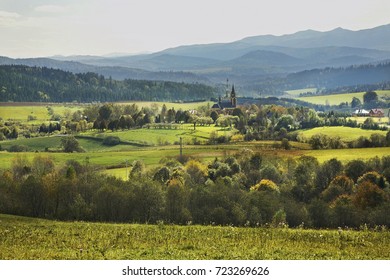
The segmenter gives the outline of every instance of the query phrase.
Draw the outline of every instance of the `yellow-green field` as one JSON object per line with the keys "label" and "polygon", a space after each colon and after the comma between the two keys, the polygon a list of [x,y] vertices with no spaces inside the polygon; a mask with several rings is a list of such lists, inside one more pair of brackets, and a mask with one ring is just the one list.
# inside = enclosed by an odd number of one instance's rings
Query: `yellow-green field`
{"label": "yellow-green field", "polygon": [[372,134],[377,133],[385,136],[388,131],[374,130],[367,130],[359,128],[355,128],[339,126],[334,127],[319,127],[307,130],[303,130],[298,134],[305,139],[310,139],[313,135],[318,134],[322,134],[334,137],[336,136],[340,137],[342,141],[349,142],[357,139],[362,136],[369,138]]}
{"label": "yellow-green field", "polygon": [[316,230],[277,228],[249,227],[244,228],[211,226],[191,226],[119,224],[112,224],[81,222],[62,222],[13,216],[0,214],[0,259],[7,260],[84,260],[97,260],[101,259],[110,260],[131,259],[168,260],[173,259],[189,260],[228,259],[277,260],[287,259],[316,260],[377,260],[382,259],[387,261],[390,257],[390,232],[385,230],[379,231],[361,231],[345,230],[341,232],[334,230]]}
{"label": "yellow-green field", "polygon": [[[54,111],[54,113],[63,116],[66,111],[68,110],[72,113],[78,110],[82,110],[88,104],[71,104],[65,105],[61,104],[29,103],[0,103],[0,117],[4,120],[12,119],[18,121],[26,121],[29,115],[36,117],[37,121],[46,121],[50,120],[50,116],[48,114],[47,106],[50,106]],[[161,102],[150,102],[130,101],[128,102],[121,102],[116,104],[126,105],[127,104],[136,104],[140,107],[147,107],[156,106],[160,111],[164,103],[168,108],[175,108],[176,111],[180,109],[185,110],[197,109],[201,106],[208,106],[212,107],[213,103],[209,101],[203,102],[183,103]]]}
{"label": "yellow-green field", "polygon": [[9,119],[17,121],[22,121],[26,122],[29,115],[35,117],[37,121],[47,121],[51,119],[48,113],[47,106],[49,106],[53,109],[55,114],[63,115],[68,109],[70,113],[72,113],[78,110],[82,110],[83,107],[80,105],[66,105],[58,104],[60,105],[46,104],[48,105],[42,104],[34,104],[26,106],[26,105],[14,103],[5,106],[3,102],[0,108],[0,116],[4,121]]}
{"label": "yellow-green field", "polygon": [[[350,93],[338,94],[324,95],[316,96],[300,97],[296,97],[296,99],[314,104],[325,105],[329,104],[330,105],[338,105],[343,102],[347,102],[350,104],[351,100],[352,102],[353,97],[359,98],[363,104],[363,96],[366,92],[359,92],[357,93]],[[379,97],[384,96],[390,96],[390,90],[379,90],[375,92],[377,93]]]}

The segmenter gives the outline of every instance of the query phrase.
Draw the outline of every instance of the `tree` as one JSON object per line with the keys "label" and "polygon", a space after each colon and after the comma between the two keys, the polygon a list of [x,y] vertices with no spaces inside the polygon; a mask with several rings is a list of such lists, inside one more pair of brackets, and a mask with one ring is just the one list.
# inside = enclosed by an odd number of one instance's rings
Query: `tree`
{"label": "tree", "polygon": [[164,184],[167,183],[170,178],[170,169],[165,166],[163,166],[163,167],[156,171],[156,172],[153,177],[153,180],[160,182]]}
{"label": "tree", "polygon": [[280,193],[280,189],[279,188],[273,181],[266,179],[262,179],[259,183],[255,185],[250,188],[251,191],[263,191],[277,193],[279,194]]}
{"label": "tree", "polygon": [[309,156],[302,156],[299,160],[294,172],[295,185],[292,190],[292,192],[298,200],[306,202],[312,198],[315,193],[315,180],[318,167],[318,161],[316,158]]}
{"label": "tree", "polygon": [[153,222],[157,221],[161,216],[164,203],[164,198],[161,186],[158,182],[150,180],[146,178],[135,182],[134,192],[135,198],[134,198],[137,215],[138,220],[146,223]]}
{"label": "tree", "polygon": [[355,97],[354,96],[351,102],[351,108],[356,108],[361,107],[362,104],[359,98]]}
{"label": "tree", "polygon": [[99,118],[102,120],[108,121],[110,118],[113,111],[113,105],[111,104],[106,104],[101,107],[100,106],[99,113]]}
{"label": "tree", "polygon": [[381,204],[385,201],[386,201],[386,193],[375,184],[374,184],[369,181],[364,181],[357,186],[357,191],[354,198],[354,202],[356,206],[360,208],[365,209],[368,207],[372,208],[377,206]]}
{"label": "tree", "polygon": [[343,227],[347,226],[352,227],[356,227],[360,224],[358,212],[357,212],[355,206],[354,208],[353,202],[351,196],[347,195],[342,195],[338,197],[337,197],[335,201],[331,204],[331,210],[333,214],[333,220],[334,226],[338,226]]}
{"label": "tree", "polygon": [[133,165],[130,173],[130,177],[141,177],[141,176],[145,169],[145,165],[144,165],[143,161],[139,160],[135,160],[133,163]]}
{"label": "tree", "polygon": [[331,181],[329,185],[321,194],[321,196],[325,201],[330,202],[334,200],[341,195],[351,195],[353,191],[354,185],[354,184],[353,180],[343,175],[335,177],[332,181]]}
{"label": "tree", "polygon": [[318,190],[318,192],[322,192],[329,184],[332,180],[334,178],[342,172],[343,168],[343,166],[341,162],[335,158],[333,158],[328,161],[324,162],[319,168],[316,175],[316,186]]}
{"label": "tree", "polygon": [[213,120],[214,124],[215,122],[218,118],[219,117],[217,112],[216,111],[212,111],[210,114],[210,116]]}
{"label": "tree", "polygon": [[183,224],[184,223],[191,220],[190,213],[186,207],[187,199],[187,193],[183,184],[179,180],[173,179],[169,183],[166,194],[166,212],[167,218],[170,222]]}
{"label": "tree", "polygon": [[76,152],[84,152],[84,150],[80,145],[77,139],[73,136],[66,136],[61,139],[61,144],[64,151],[65,152],[69,153]]}
{"label": "tree", "polygon": [[368,171],[368,168],[365,162],[361,160],[357,159],[358,160],[353,160],[347,163],[346,167],[345,168],[345,174],[355,182],[356,182],[358,178]]}
{"label": "tree", "polygon": [[200,161],[191,160],[186,163],[185,168],[186,171],[189,176],[189,181],[193,184],[191,185],[199,184],[203,184],[206,180],[208,173],[207,166],[203,165]]}
{"label": "tree", "polygon": [[378,101],[378,96],[376,92],[374,91],[368,91],[370,92],[366,92],[363,96],[363,100],[365,104],[374,102]]}

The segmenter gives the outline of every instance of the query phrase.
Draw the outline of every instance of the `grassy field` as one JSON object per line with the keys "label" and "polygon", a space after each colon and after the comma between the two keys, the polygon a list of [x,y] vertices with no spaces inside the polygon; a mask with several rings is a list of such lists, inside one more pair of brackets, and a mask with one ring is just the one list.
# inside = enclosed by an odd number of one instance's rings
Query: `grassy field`
{"label": "grassy field", "polygon": [[[181,136],[184,144],[194,144],[195,141],[203,144],[207,142],[212,132],[216,132],[218,136],[230,136],[235,132],[229,129],[212,126],[197,126],[195,131],[192,124],[184,124],[179,127],[170,129],[147,128],[113,132],[109,131],[105,132],[88,132],[82,133],[76,136],[81,145],[87,152],[98,151],[115,151],[130,150],[139,147],[138,143],[147,146],[160,146],[171,145],[179,142]],[[62,135],[49,136],[51,137],[23,138],[15,140],[3,141],[0,143],[5,150],[11,146],[16,145],[24,145],[29,147],[29,151],[43,151],[47,148],[55,149],[60,148]],[[112,147],[103,145],[102,142],[106,136],[118,136],[123,143]]]}
{"label": "grassy field", "polygon": [[[363,102],[363,96],[366,92],[360,92],[356,93],[352,93],[336,94],[327,95],[315,96],[301,97],[297,97],[298,100],[300,100],[315,104],[326,105],[326,104],[333,105],[337,105],[343,102],[347,102],[349,103],[351,102],[353,97],[357,97],[358,98]],[[390,96],[390,90],[380,90],[376,91],[379,97],[384,96]]]}
{"label": "grassy field", "polygon": [[78,110],[82,110],[83,106],[75,105],[66,105],[58,104],[60,105],[46,104],[32,104],[27,106],[22,103],[19,106],[18,103],[12,103],[7,105],[3,102],[0,106],[0,116],[4,121],[9,119],[13,120],[26,122],[29,115],[36,117],[37,121],[41,122],[50,120],[50,117],[48,113],[47,106],[51,106],[55,114],[64,115],[65,110],[69,110],[72,113]]}
{"label": "grassy field", "polygon": [[[66,105],[62,104],[28,103],[0,103],[0,116],[4,121],[9,119],[19,121],[26,121],[29,115],[36,117],[37,121],[41,122],[50,120],[50,116],[48,114],[47,106],[49,106],[53,109],[55,114],[64,115],[65,111],[69,110],[71,114],[72,113],[78,110],[82,110],[86,104],[72,104]],[[136,103],[140,107],[146,107],[157,106],[160,111],[164,103],[168,108],[175,108],[175,110],[181,109],[184,110],[196,109],[202,106],[211,106],[214,104],[211,102],[204,102],[182,103],[158,102],[135,102],[131,101],[127,102],[115,103],[123,105]]]}
{"label": "grassy field", "polygon": [[382,148],[366,148],[346,149],[324,150],[314,150],[306,151],[304,155],[316,157],[320,163],[322,163],[333,158],[336,158],[345,163],[346,162],[357,159],[367,160],[371,158],[378,157],[380,158],[384,156],[390,156],[390,147],[386,147]]}
{"label": "grassy field", "polygon": [[340,137],[343,142],[349,142],[357,139],[362,136],[369,138],[372,134],[377,133],[386,136],[387,131],[375,130],[367,130],[359,128],[353,128],[347,127],[338,126],[334,127],[319,127],[307,130],[303,130],[298,134],[306,139],[310,139],[313,135],[318,134],[322,134],[334,137],[336,136]]}
{"label": "grassy field", "polygon": [[5,215],[0,214],[0,259],[27,260],[46,260],[61,259],[65,260],[98,259],[116,260],[121,259],[149,259],[158,260],[179,259],[183,260],[214,259],[225,259],[280,260],[285,259],[322,260],[326,259],[341,260],[352,259],[377,260],[390,258],[390,232],[386,230],[375,231],[330,230],[283,229],[273,228],[247,228],[203,226],[144,225],[130,224],[112,224],[77,222],[61,222]]}
{"label": "grassy field", "polygon": [[146,128],[133,130],[110,132],[106,132],[102,134],[96,133],[93,135],[98,137],[113,136],[118,136],[121,140],[141,143],[145,143],[151,145],[164,145],[178,143],[181,136],[184,143],[192,143],[195,138],[201,142],[207,142],[212,132],[217,132],[219,136],[222,135],[230,135],[233,133],[229,129],[212,126],[197,126],[194,131],[192,124],[184,124],[176,129],[174,128],[170,129]]}
{"label": "grassy field", "polygon": [[[216,157],[220,158],[228,154],[234,154],[245,148],[249,148],[256,152],[260,152],[264,156],[270,158],[297,158],[303,155],[308,155],[316,157],[320,163],[335,157],[344,162],[359,158],[366,160],[375,157],[380,157],[390,155],[390,147],[378,148],[352,149],[326,150],[309,150],[307,144],[297,143],[293,143],[294,146],[304,148],[299,150],[295,149],[291,150],[275,149],[272,146],[274,141],[263,141],[261,142],[241,143],[225,145],[206,145],[202,146],[184,145],[183,154],[200,160],[204,162],[210,162]],[[81,153],[60,153],[40,152],[39,154],[51,157],[56,164],[61,165],[65,164],[69,160],[75,160],[81,163],[88,159],[90,163],[104,169],[108,168],[107,173],[112,175],[121,174],[120,177],[124,175],[124,170],[126,159],[130,164],[135,160],[142,160],[147,167],[153,167],[158,165],[163,158],[172,157],[177,157],[179,154],[179,145],[172,145],[163,147],[150,147],[134,149],[126,151],[96,151]],[[18,156],[24,157],[31,162],[38,153],[35,152],[11,153],[2,151],[0,154],[0,169],[6,169],[10,168],[12,164],[12,160]]]}

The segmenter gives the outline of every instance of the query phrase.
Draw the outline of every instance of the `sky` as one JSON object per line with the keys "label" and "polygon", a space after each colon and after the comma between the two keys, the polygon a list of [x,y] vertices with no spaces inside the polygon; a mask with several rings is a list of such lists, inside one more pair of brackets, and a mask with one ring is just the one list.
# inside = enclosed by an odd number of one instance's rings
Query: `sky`
{"label": "sky", "polygon": [[390,23],[390,0],[230,0],[0,0],[0,55],[16,58],[27,57],[40,57],[58,55],[93,55],[149,53],[181,45],[231,42],[250,36],[273,34],[277,35],[289,34],[310,29],[320,31],[327,31],[340,27],[351,30],[367,29]]}

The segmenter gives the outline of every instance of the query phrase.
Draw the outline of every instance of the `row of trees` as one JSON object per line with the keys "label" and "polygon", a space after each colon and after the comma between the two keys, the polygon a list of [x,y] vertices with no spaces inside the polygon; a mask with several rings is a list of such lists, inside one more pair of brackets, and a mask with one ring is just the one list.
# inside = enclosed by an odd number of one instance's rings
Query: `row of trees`
{"label": "row of trees", "polygon": [[390,226],[390,186],[390,157],[374,158],[368,161],[354,160],[345,164],[333,158],[321,164],[314,158],[305,156],[298,159],[273,159],[265,157],[245,148],[235,155],[217,159],[207,164],[191,159],[181,158],[181,162],[175,159],[163,159],[159,167],[147,171],[141,160],[133,162],[129,174],[130,180],[126,181],[103,175],[92,166],[87,159],[82,163],[70,160],[65,166],[56,166],[51,158],[38,155],[30,162],[22,157],[16,157],[13,161],[11,170],[1,171],[0,190],[0,212],[5,213],[66,220],[154,223],[158,221],[179,224],[189,223],[252,226],[271,224],[297,227],[303,224],[309,227],[319,228],[345,226],[358,227],[363,224]]}
{"label": "row of trees", "polygon": [[357,139],[349,142],[343,142],[339,136],[330,136],[323,134],[316,134],[311,137],[307,142],[310,144],[312,148],[316,150],[321,149],[331,149],[354,148],[359,148],[382,147],[390,147],[390,130],[386,135],[386,136],[378,133],[374,133],[369,137],[361,136]]}

